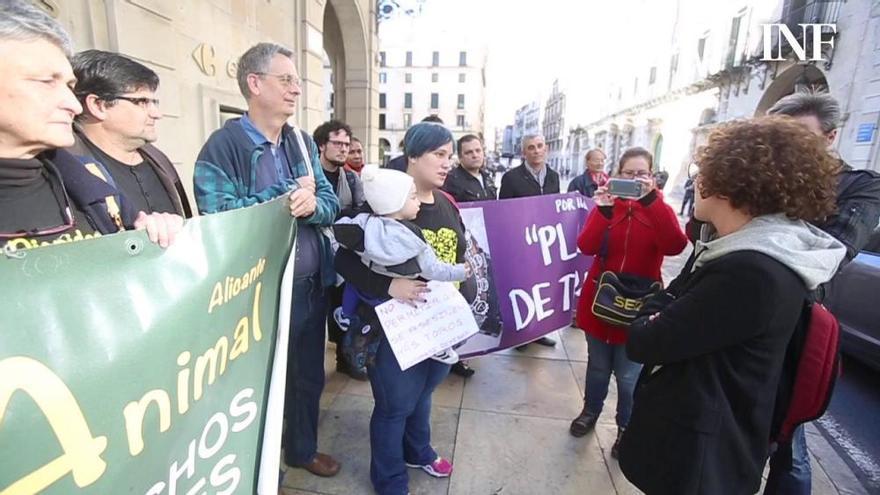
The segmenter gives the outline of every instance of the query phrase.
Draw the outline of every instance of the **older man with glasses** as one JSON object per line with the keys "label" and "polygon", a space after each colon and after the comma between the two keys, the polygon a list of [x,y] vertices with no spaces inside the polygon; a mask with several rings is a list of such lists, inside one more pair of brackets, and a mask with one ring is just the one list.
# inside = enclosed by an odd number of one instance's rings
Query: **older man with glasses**
{"label": "older man with glasses", "polygon": [[327,310],[326,290],[335,283],[330,242],[320,231],[333,223],[339,211],[339,203],[320,165],[318,147],[307,133],[292,127],[287,122],[294,114],[301,91],[300,81],[291,50],[273,43],[259,43],[246,51],[238,61],[237,82],[249,109],[241,118],[228,120],[223,127],[212,134],[199,153],[195,167],[194,184],[199,212],[206,214],[246,207],[288,194],[290,213],[297,225],[290,337],[288,351],[287,385],[284,410],[287,426],[283,437],[284,459],[286,465],[303,468],[318,476],[334,476],[340,469],[339,463],[329,455],[317,452],[317,433],[320,398],[324,384],[325,321]]}
{"label": "older man with glasses", "polygon": [[69,59],[71,52],[70,38],[57,22],[43,11],[24,0],[8,0],[0,3],[0,96],[0,229],[0,248],[10,255],[49,244],[71,242],[129,229],[146,229],[150,239],[164,247],[170,243],[184,224],[179,216],[140,211],[103,176],[63,149],[74,144],[73,121],[83,108],[72,92],[76,81]]}
{"label": "older man with glasses", "polygon": [[151,144],[158,139],[156,126],[162,115],[156,95],[160,79],[153,70],[120,54],[97,50],[88,50],[73,56],[72,63],[77,82],[74,90],[84,110],[76,119],[74,126],[77,143],[69,151],[100,163],[121,191],[138,209],[149,212],[162,212],[191,217],[192,212],[179,176],[168,157]]}

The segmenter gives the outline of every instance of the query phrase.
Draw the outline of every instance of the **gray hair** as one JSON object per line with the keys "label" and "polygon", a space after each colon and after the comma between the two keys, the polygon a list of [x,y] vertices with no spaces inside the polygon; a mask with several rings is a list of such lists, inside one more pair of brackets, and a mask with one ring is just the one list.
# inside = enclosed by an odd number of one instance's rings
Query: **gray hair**
{"label": "gray hair", "polygon": [[527,143],[535,139],[540,138],[541,140],[545,140],[544,136],[541,134],[527,134],[522,137],[521,144],[522,148],[526,147]]}
{"label": "gray hair", "polygon": [[14,40],[19,41],[45,40],[55,45],[69,57],[72,53],[72,44],[69,36],[60,24],[44,11],[25,0],[1,0],[0,5],[0,41]]}
{"label": "gray hair", "polygon": [[789,95],[776,102],[766,113],[771,114],[785,115],[793,117],[808,115],[815,116],[819,121],[823,132],[827,134],[839,127],[841,116],[841,111],[838,101],[826,92],[803,91]]}
{"label": "gray hair", "polygon": [[238,84],[242,95],[247,99],[251,97],[247,79],[249,74],[265,73],[269,70],[269,66],[273,57],[277,54],[293,59],[293,52],[284,46],[278,44],[265,42],[256,44],[247,50],[240,58],[238,62],[236,75]]}
{"label": "gray hair", "polygon": [[596,153],[601,153],[604,157],[608,158],[607,157],[606,153],[601,149],[599,148],[593,148],[589,150],[588,150],[585,155],[585,160],[589,160],[591,156],[592,155]]}

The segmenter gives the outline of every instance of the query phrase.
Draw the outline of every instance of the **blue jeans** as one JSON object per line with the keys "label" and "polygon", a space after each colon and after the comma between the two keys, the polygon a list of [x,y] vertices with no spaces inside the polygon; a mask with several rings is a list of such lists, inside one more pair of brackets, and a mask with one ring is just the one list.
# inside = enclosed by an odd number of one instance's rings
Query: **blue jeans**
{"label": "blue jeans", "polygon": [[383,339],[378,348],[374,365],[367,368],[375,402],[370,424],[370,440],[371,454],[370,477],[374,488],[379,495],[404,495],[408,493],[408,477],[406,463],[424,465],[434,462],[438,456],[431,445],[430,417],[432,393],[448,374],[450,366],[434,360],[428,359],[402,372],[387,340]]}
{"label": "blue jeans", "polygon": [[787,466],[787,450],[777,451],[770,458],[770,469],[763,495],[809,495],[811,491],[811,468],[809,454],[806,441],[804,425],[800,425],[794,432],[792,440],[791,467]]}
{"label": "blue jeans", "polygon": [[322,285],[319,274],[294,280],[292,308],[290,324],[284,416],[286,421],[286,428],[282,438],[285,455],[285,463],[290,466],[300,466],[312,462],[317,452],[317,433],[320,397],[324,386],[324,364],[326,309],[326,292]]}
{"label": "blue jeans", "polygon": [[632,409],[634,387],[641,369],[641,365],[631,361],[627,358],[624,344],[609,344],[586,333],[586,338],[588,346],[588,364],[586,374],[586,395],[585,400],[587,412],[599,416],[602,410],[607,394],[612,371],[616,377],[618,392],[618,398],[616,420],[618,427],[625,428],[628,423]]}

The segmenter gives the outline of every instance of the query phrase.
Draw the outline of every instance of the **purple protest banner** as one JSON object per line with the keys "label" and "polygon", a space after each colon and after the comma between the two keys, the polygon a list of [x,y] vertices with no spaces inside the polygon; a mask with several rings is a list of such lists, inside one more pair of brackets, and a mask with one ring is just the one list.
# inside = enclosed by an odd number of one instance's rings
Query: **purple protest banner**
{"label": "purple protest banner", "polygon": [[570,324],[581,286],[591,263],[589,258],[579,253],[576,244],[577,236],[594,204],[592,200],[576,193],[461,204],[460,211],[469,234],[467,255],[477,275],[461,288],[470,305],[481,331],[456,350],[463,357],[480,355],[524,344]]}

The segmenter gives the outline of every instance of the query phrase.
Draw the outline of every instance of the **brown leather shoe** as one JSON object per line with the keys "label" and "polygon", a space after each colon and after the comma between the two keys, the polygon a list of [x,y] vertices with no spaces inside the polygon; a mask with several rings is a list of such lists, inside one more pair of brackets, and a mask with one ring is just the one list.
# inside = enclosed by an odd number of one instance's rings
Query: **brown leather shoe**
{"label": "brown leather shoe", "polygon": [[294,467],[302,468],[317,476],[324,477],[333,477],[340,471],[340,463],[330,456],[322,453],[317,453],[312,462],[308,464],[296,466]]}

